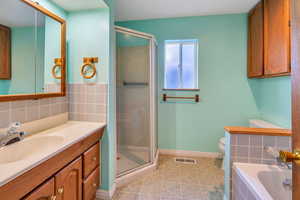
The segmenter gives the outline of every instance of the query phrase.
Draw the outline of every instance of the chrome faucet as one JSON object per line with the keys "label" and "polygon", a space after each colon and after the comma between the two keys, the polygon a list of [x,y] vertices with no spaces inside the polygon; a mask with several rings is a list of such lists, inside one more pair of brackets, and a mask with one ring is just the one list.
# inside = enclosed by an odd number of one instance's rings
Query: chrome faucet
{"label": "chrome faucet", "polygon": [[281,157],[277,157],[276,159],[277,161],[277,165],[282,168],[286,168],[291,170],[292,168],[293,167],[291,161],[290,163],[284,162],[279,158]]}
{"label": "chrome faucet", "polygon": [[277,163],[277,165],[281,168],[293,169],[292,168],[292,163],[290,162],[286,162],[282,161],[281,156],[280,158],[280,154],[278,150],[274,148],[269,146],[265,146],[264,149],[266,152],[276,159]]}
{"label": "chrome faucet", "polygon": [[21,125],[21,123],[19,122],[15,122],[11,124],[6,132],[7,133],[0,134],[0,148],[14,143],[23,140],[25,135],[27,135],[27,133],[21,131],[17,131],[20,129]]}

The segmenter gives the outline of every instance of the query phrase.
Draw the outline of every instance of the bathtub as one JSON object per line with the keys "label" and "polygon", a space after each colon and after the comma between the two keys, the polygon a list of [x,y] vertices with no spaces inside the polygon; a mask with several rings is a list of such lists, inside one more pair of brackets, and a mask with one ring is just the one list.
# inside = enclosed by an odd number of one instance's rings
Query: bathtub
{"label": "bathtub", "polygon": [[287,169],[283,169],[275,165],[252,164],[246,163],[233,163],[233,174],[232,181],[233,189],[232,193],[233,199],[240,200],[238,199],[255,200],[292,200],[292,190],[290,186],[284,186],[283,183],[287,178],[291,180],[292,174],[292,170]]}

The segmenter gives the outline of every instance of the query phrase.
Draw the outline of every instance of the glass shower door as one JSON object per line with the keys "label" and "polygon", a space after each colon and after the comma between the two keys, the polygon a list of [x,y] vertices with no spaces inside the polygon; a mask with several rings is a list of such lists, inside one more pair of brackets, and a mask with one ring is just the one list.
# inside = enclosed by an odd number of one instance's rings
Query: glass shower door
{"label": "glass shower door", "polygon": [[133,35],[121,32],[117,32],[117,174],[118,176],[151,162],[151,152],[150,113],[150,44],[150,40]]}

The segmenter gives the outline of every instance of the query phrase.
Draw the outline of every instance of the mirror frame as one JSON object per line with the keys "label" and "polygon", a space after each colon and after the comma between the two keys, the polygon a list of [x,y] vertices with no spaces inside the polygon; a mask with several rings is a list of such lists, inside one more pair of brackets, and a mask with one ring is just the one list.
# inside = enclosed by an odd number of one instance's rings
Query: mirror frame
{"label": "mirror frame", "polygon": [[44,14],[53,19],[61,24],[61,56],[62,60],[61,75],[61,91],[56,93],[36,93],[22,94],[4,95],[0,95],[0,102],[8,101],[27,100],[35,100],[45,98],[61,97],[66,96],[66,21],[62,18],[45,8],[39,4],[30,0],[20,0],[40,12]]}

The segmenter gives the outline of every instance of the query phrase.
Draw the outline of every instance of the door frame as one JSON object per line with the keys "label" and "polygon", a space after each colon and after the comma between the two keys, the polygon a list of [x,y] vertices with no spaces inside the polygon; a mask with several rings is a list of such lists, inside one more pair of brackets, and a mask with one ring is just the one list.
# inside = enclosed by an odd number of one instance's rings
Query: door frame
{"label": "door frame", "polygon": [[[292,9],[291,36],[291,49],[292,71],[291,75],[292,83],[292,141],[292,150],[300,149],[300,13],[300,0],[292,0]],[[296,160],[293,164],[293,200],[297,200],[300,199],[300,162]]]}
{"label": "door frame", "polygon": [[[149,82],[150,83],[149,87],[150,93],[149,91],[150,99],[150,162],[147,163],[136,168],[117,174],[117,170],[115,170],[116,178],[119,178],[150,166],[153,165],[157,157],[157,121],[157,91],[156,72],[157,68],[155,58],[156,54],[157,56],[156,48],[158,44],[154,35],[126,28],[119,26],[115,26],[115,30],[116,34],[118,33],[122,33],[126,34],[140,38],[143,38],[149,40],[149,54],[150,72],[149,77],[150,75]],[[118,132],[116,135],[116,153],[118,153],[117,149],[118,145]],[[118,166],[117,156],[116,155],[116,169]],[[116,72],[117,74],[117,69]]]}

